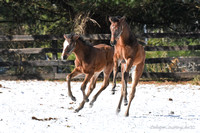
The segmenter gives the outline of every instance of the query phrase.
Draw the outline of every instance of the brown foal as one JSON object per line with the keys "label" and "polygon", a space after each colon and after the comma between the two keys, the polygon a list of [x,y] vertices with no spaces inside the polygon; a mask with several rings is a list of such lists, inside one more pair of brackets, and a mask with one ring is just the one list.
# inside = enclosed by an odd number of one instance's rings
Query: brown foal
{"label": "brown foal", "polygon": [[[110,46],[105,44],[101,44],[93,46],[87,43],[78,35],[71,34],[68,36],[64,35],[65,40],[63,44],[63,50],[61,58],[63,59],[65,56],[70,54],[74,52],[76,57],[75,62],[75,69],[67,76],[68,90],[68,94],[74,102],[76,99],[73,95],[71,91],[71,89],[70,82],[72,78],[82,73],[86,74],[85,75],[85,78],[81,86],[81,88],[83,95],[83,100],[80,105],[75,111],[76,112],[77,112],[83,108],[85,103],[89,101],[88,98],[94,89],[96,85],[96,81],[98,76],[103,70],[104,78],[103,83],[100,89],[94,96],[90,103],[91,107],[96,100],[98,96],[109,84],[109,76],[113,69],[113,62],[114,48]],[[87,94],[85,94],[86,85],[90,80],[90,83]]]}
{"label": "brown foal", "polygon": [[[111,39],[110,41],[111,45],[114,45],[115,52],[113,57],[114,63],[114,68],[113,73],[114,77],[113,82],[113,86],[112,90],[114,95],[116,84],[116,78],[118,66],[121,62],[122,83],[121,95],[119,103],[117,109],[117,113],[119,113],[121,108],[122,99],[124,98],[124,103],[126,106],[128,102],[128,106],[126,111],[125,116],[129,116],[129,109],[132,101],[135,95],[136,89],[139,79],[141,76],[143,72],[145,61],[145,52],[143,46],[139,44],[134,34],[132,33],[130,28],[125,19],[125,17],[120,17],[116,16],[118,17],[109,17],[109,21],[111,22],[110,28],[111,32]],[[129,101],[127,101],[127,82],[129,75],[129,71],[131,70],[132,72],[132,85],[130,94],[129,99]]]}

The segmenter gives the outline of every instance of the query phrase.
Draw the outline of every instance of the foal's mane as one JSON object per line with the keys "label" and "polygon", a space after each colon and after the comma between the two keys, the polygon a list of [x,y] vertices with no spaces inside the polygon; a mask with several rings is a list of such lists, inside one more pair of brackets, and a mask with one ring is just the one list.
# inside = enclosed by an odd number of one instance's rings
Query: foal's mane
{"label": "foal's mane", "polygon": [[[79,40],[85,45],[89,46],[93,46],[91,43],[83,39],[83,37],[79,36],[78,40]],[[68,35],[67,38],[73,39],[73,36],[77,34],[72,33]]]}
{"label": "foal's mane", "polygon": [[91,43],[83,39],[83,37],[79,36],[78,40],[79,40],[85,45],[89,46],[93,46]]}
{"label": "foal's mane", "polygon": [[126,41],[127,44],[134,43],[134,44],[138,44],[138,43],[137,39],[135,35],[131,30],[129,24],[125,21],[124,20],[124,24],[127,29],[128,27],[129,36],[127,40]]}

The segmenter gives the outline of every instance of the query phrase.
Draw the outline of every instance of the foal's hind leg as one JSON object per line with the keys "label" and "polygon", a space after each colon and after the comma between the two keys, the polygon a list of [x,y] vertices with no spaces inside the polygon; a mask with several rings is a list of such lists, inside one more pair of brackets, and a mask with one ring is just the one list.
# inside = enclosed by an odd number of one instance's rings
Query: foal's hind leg
{"label": "foal's hind leg", "polygon": [[139,79],[141,76],[143,71],[144,65],[144,63],[141,63],[137,65],[135,71],[133,71],[132,76],[132,86],[129,98],[129,101],[128,106],[126,111],[125,116],[129,116],[129,111],[131,103],[135,95],[136,89],[136,87],[138,83]]}
{"label": "foal's hind leg", "polygon": [[104,69],[104,80],[102,85],[99,91],[97,92],[93,98],[94,99],[90,102],[90,106],[92,107],[94,102],[95,102],[97,98],[102,91],[106,89],[106,88],[109,84],[109,78],[110,74],[112,71],[112,66],[110,67],[108,67]]}

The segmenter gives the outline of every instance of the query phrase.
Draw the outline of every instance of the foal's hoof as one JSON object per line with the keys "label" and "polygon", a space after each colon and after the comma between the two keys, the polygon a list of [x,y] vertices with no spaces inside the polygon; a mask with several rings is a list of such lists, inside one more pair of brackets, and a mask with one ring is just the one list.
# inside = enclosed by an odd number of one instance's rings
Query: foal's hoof
{"label": "foal's hoof", "polygon": [[90,103],[90,108],[92,108],[94,104],[95,100],[93,99]]}
{"label": "foal's hoof", "polygon": [[112,91],[112,95],[114,95],[116,90],[114,89],[110,90]]}
{"label": "foal's hoof", "polygon": [[71,96],[71,100],[74,101],[76,101],[76,98],[73,96]]}
{"label": "foal's hoof", "polygon": [[92,98],[94,99],[90,102],[90,106],[91,108],[96,100],[96,98]]}
{"label": "foal's hoof", "polygon": [[89,102],[91,103],[89,104],[91,109],[93,106],[93,102]]}
{"label": "foal's hoof", "polygon": [[124,100],[124,106],[127,106],[128,105],[128,101],[126,100]]}
{"label": "foal's hoof", "polygon": [[129,113],[125,113],[125,117],[128,117],[129,115]]}
{"label": "foal's hoof", "polygon": [[75,109],[74,113],[78,113],[79,111],[79,109]]}
{"label": "foal's hoof", "polygon": [[89,102],[89,99],[87,98],[83,100],[86,102]]}
{"label": "foal's hoof", "polygon": [[121,110],[117,108],[116,112],[117,116]]}

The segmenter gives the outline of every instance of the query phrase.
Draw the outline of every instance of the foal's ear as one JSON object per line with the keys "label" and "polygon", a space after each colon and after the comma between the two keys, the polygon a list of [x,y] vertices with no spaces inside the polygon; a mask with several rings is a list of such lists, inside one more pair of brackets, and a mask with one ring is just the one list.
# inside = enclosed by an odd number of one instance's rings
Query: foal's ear
{"label": "foal's ear", "polygon": [[113,17],[109,16],[109,20],[112,24],[113,20],[112,22],[112,18]]}
{"label": "foal's ear", "polygon": [[63,37],[66,39],[67,39],[67,37],[64,33]]}
{"label": "foal's ear", "polygon": [[121,17],[119,21],[122,22],[126,20],[126,17],[124,16],[122,17]]}

